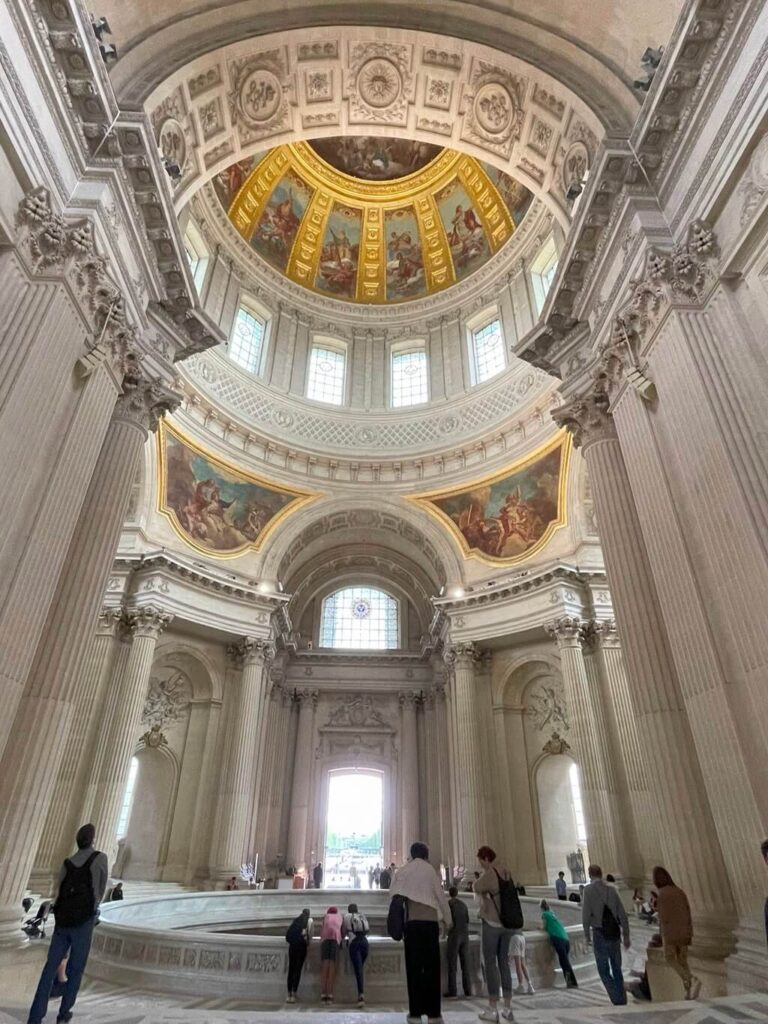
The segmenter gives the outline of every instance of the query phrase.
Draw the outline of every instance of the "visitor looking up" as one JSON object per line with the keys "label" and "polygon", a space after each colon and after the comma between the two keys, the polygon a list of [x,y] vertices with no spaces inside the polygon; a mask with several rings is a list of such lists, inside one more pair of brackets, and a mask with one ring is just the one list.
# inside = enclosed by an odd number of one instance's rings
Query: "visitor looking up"
{"label": "visitor looking up", "polygon": [[64,1024],[72,1019],[72,1008],[75,1003],[90,950],[93,929],[98,917],[98,909],[104,895],[108,879],[108,864],[106,855],[94,849],[95,827],[87,823],[79,829],[76,836],[77,853],[64,861],[57,878],[57,894],[54,906],[55,926],[47,956],[28,1017],[28,1024],[41,1024],[47,1012],[49,996],[60,964],[67,958],[66,981],[61,987],[62,997],[57,1017],[58,1024]]}
{"label": "visitor looking up", "polygon": [[561,900],[567,900],[567,884],[565,880],[565,876],[563,871],[560,871],[555,882],[555,889],[557,898]]}
{"label": "visitor looking up", "polygon": [[339,949],[342,942],[342,933],[343,917],[336,906],[330,906],[326,912],[322,923],[320,952],[321,958],[321,1002],[333,1003]]}
{"label": "visitor looking up", "polygon": [[358,995],[358,1008],[364,1008],[365,1004],[364,991],[364,968],[369,952],[369,945],[367,937],[369,930],[369,924],[367,918],[360,912],[356,903],[349,903],[348,912],[343,916],[342,933],[348,943],[348,950],[355,976]]}
{"label": "visitor looking up", "polygon": [[504,1006],[502,1013],[504,1020],[514,1020],[511,1006],[512,982],[509,958],[510,944],[514,929],[502,925],[499,908],[500,904],[501,880],[512,881],[507,869],[498,862],[496,853],[490,846],[481,846],[477,853],[477,858],[482,869],[480,876],[474,883],[473,888],[480,901],[478,913],[481,920],[481,945],[489,1005],[479,1016],[481,1020],[499,1021],[498,1001],[500,988]]}
{"label": "visitor looking up", "polygon": [[629,922],[617,890],[603,880],[602,867],[590,864],[588,871],[590,882],[583,891],[582,920],[584,932],[588,943],[592,941],[597,970],[613,1005],[625,1005],[627,1001],[622,972],[621,936],[627,949],[630,945]]}
{"label": "visitor looking up", "polygon": [[688,947],[692,944],[693,932],[692,918],[688,898],[684,891],[675,884],[667,870],[660,866],[653,868],[653,882],[658,892],[657,912],[665,959],[667,963],[680,977],[683,982],[686,1000],[694,1000],[698,997],[701,987],[701,981],[692,975],[688,962]]}
{"label": "visitor looking up", "polygon": [[456,886],[452,886],[449,890],[449,904],[452,920],[447,939],[447,958],[448,986],[446,994],[446,998],[455,998],[457,994],[457,962],[461,964],[462,983],[464,995],[468,997],[472,995],[469,962],[469,912],[467,906],[458,896],[458,890]]}
{"label": "visitor looking up", "polygon": [[425,844],[417,842],[410,847],[410,861],[397,871],[392,884],[391,895],[404,897],[406,901],[407,915],[403,936],[409,1007],[408,1024],[420,1024],[424,1015],[433,1024],[441,1021],[441,968],[439,942],[441,920],[447,928],[452,924],[451,910],[437,872],[428,861],[429,851]]}
{"label": "visitor looking up", "polygon": [[569,958],[570,948],[570,943],[566,929],[556,915],[550,908],[547,900],[541,900],[540,907],[542,914],[542,925],[547,934],[557,956],[568,989],[578,987],[578,983]]}
{"label": "visitor looking up", "polygon": [[313,932],[313,920],[309,909],[305,908],[292,922],[287,930],[285,938],[289,946],[287,985],[288,992],[286,1002],[295,1003],[302,971]]}

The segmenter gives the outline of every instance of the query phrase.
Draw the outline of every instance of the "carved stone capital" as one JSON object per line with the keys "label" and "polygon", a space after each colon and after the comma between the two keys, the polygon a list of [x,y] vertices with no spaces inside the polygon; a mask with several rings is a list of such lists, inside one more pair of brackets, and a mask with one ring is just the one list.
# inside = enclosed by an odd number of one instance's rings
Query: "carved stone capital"
{"label": "carved stone capital", "polygon": [[419,692],[413,691],[400,691],[398,694],[398,701],[401,708],[415,708],[422,703],[422,696]]}
{"label": "carved stone capital", "polygon": [[148,433],[156,431],[161,418],[167,413],[173,412],[181,403],[181,395],[163,385],[159,380],[148,379],[140,370],[136,376],[127,375],[123,382],[123,393],[118,397],[112,419],[131,423]]}
{"label": "carved stone capital", "polygon": [[294,691],[294,699],[299,707],[310,707],[314,711],[317,707],[319,696],[319,690],[306,688]]}
{"label": "carved stone capital", "polygon": [[564,427],[572,434],[575,447],[582,447],[586,450],[593,444],[601,441],[616,440],[617,436],[612,416],[609,411],[610,398],[603,388],[595,387],[586,396],[578,398],[552,411],[552,418],[560,426]]}
{"label": "carved stone capital", "polygon": [[249,637],[245,637],[235,645],[239,662],[243,667],[255,664],[267,664],[274,658],[275,648],[271,641]]}
{"label": "carved stone capital", "polygon": [[134,637],[139,636],[156,640],[173,619],[173,615],[152,606],[148,606],[138,609],[132,610],[126,613],[126,625]]}
{"label": "carved stone capital", "polygon": [[462,668],[474,668],[475,663],[480,659],[480,650],[473,642],[466,642],[453,645],[445,651],[445,659],[447,664],[453,669]]}
{"label": "carved stone capital", "polygon": [[613,620],[603,620],[594,623],[594,633],[598,645],[602,648],[620,648],[621,644],[617,623]]}
{"label": "carved stone capital", "polygon": [[98,633],[114,636],[117,635],[118,630],[123,622],[124,614],[122,608],[103,608],[99,615],[97,630]]}
{"label": "carved stone capital", "polygon": [[545,626],[545,630],[557,643],[560,648],[576,647],[580,647],[583,635],[583,625],[580,619],[569,616],[565,616]]}

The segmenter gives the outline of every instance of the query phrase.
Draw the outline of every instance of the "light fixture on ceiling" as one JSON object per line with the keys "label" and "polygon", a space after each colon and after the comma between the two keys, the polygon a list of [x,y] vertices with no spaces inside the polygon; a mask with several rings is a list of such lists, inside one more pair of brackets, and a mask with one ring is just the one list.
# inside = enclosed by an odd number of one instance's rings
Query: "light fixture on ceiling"
{"label": "light fixture on ceiling", "polygon": [[465,595],[465,589],[460,585],[450,585],[447,590],[447,596],[452,599],[462,599]]}
{"label": "light fixture on ceiling", "polygon": [[178,163],[164,156],[162,158],[163,165],[168,175],[174,183],[178,183],[182,177],[182,171]]}
{"label": "light fixture on ceiling", "polygon": [[572,182],[569,186],[566,193],[566,200],[570,203],[574,203],[577,198],[582,194],[584,187],[584,180],[578,180]]}
{"label": "light fixture on ceiling", "polygon": [[641,64],[647,76],[643,79],[638,79],[633,82],[633,86],[639,91],[648,92],[660,63],[664,52],[663,47],[654,48],[647,47],[641,58]]}

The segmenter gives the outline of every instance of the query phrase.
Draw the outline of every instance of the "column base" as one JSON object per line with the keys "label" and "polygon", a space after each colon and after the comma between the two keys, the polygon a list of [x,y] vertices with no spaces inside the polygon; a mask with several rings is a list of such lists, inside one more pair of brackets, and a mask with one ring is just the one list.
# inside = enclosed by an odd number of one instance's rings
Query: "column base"
{"label": "column base", "polygon": [[[25,916],[20,907],[7,907],[0,907],[0,949],[7,950],[20,949],[29,945],[29,940],[21,928]],[[53,924],[52,919],[50,927],[52,932]]]}
{"label": "column base", "polygon": [[32,893],[41,896],[43,899],[54,898],[56,885],[57,873],[49,869],[33,868],[27,884],[27,889]]}
{"label": "column base", "polygon": [[736,950],[728,959],[726,965],[728,989],[729,993],[754,992],[768,992],[768,959],[766,955],[766,934],[763,919],[753,919],[742,920],[736,932]]}
{"label": "column base", "polygon": [[710,916],[703,918],[694,916],[694,941],[690,951],[691,970],[702,981],[702,997],[715,998],[728,994],[727,960],[735,952],[736,946],[735,930],[737,922],[726,918],[718,919]]}

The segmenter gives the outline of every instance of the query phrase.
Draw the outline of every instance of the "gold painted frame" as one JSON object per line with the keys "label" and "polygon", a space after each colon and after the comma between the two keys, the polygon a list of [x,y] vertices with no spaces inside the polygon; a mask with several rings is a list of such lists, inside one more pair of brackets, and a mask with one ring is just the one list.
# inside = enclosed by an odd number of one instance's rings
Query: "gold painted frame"
{"label": "gold painted frame", "polygon": [[[405,497],[425,511],[440,523],[447,527],[461,549],[464,559],[475,558],[490,565],[504,567],[521,564],[531,558],[548,544],[556,531],[567,525],[567,488],[572,442],[570,433],[562,429],[553,439],[520,460],[491,475],[445,490],[434,490]],[[526,551],[518,555],[506,557],[489,556],[477,548],[471,548],[460,530],[448,515],[432,503],[437,499],[447,498],[470,491],[474,488],[492,484],[525,469],[558,448],[562,449],[558,487],[558,513],[556,519],[550,521],[540,539]]]}
{"label": "gold painted frame", "polygon": [[450,182],[458,181],[473,203],[486,234],[491,253],[496,253],[517,229],[498,190],[477,159],[447,148],[421,169],[393,181],[364,181],[337,170],[320,157],[306,141],[274,147],[256,166],[233,199],[227,214],[238,232],[249,243],[277,183],[291,170],[312,189],[312,196],[304,211],[283,272],[289,279],[320,295],[335,298],[316,284],[326,225],[335,203],[361,212],[360,250],[355,286],[354,302],[401,304],[409,298],[386,299],[386,263],[385,212],[411,206],[420,233],[428,296],[455,283],[457,275],[443,222],[438,210],[436,197]]}
{"label": "gold painted frame", "polygon": [[[157,432],[157,512],[169,521],[172,528],[184,543],[209,558],[224,560],[237,557],[249,551],[258,552],[279,524],[288,516],[321,497],[325,496],[325,492],[312,492],[278,484],[251,472],[207,450],[179,429],[163,420]],[[167,469],[166,440],[167,434],[172,434],[174,438],[211,463],[247,482],[287,495],[295,495],[295,500],[290,502],[270,519],[255,541],[246,543],[232,550],[217,551],[190,537],[178,520],[175,511],[167,506]]]}

